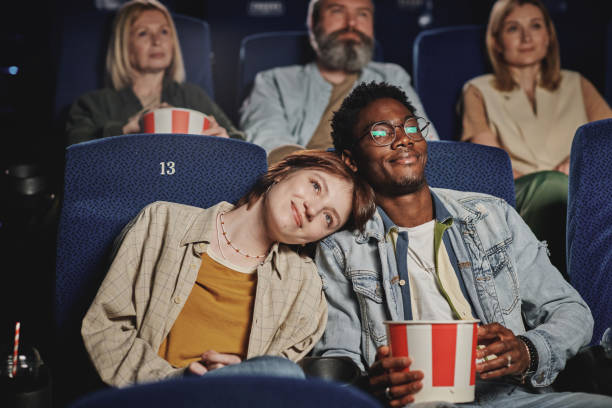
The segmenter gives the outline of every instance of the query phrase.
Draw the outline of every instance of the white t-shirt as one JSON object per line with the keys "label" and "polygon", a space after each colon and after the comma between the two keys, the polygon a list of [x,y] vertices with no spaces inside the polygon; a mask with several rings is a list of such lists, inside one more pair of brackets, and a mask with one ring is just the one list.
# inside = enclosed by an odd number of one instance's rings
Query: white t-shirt
{"label": "white t-shirt", "polygon": [[424,224],[412,228],[400,227],[398,231],[406,231],[408,235],[407,263],[409,280],[413,320],[454,320],[453,313],[448,303],[439,290],[435,275],[434,248],[434,233],[435,219]]}

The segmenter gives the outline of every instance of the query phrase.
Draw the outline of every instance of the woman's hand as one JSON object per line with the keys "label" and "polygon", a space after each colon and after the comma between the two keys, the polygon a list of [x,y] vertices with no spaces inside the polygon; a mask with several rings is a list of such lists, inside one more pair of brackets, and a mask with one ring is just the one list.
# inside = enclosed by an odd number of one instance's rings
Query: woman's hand
{"label": "woman's hand", "polygon": [[189,364],[188,369],[192,374],[202,375],[209,371],[224,367],[228,365],[237,364],[242,361],[238,355],[219,353],[210,349],[201,355],[201,360],[197,362],[193,362]]}
{"label": "woman's hand", "polygon": [[129,118],[127,123],[124,125],[122,130],[123,134],[125,134],[140,133],[141,131],[140,120],[145,110],[141,110],[136,114]]}
{"label": "woman's hand", "polygon": [[375,363],[369,368],[369,385],[372,393],[381,400],[386,402],[393,407],[401,407],[414,401],[413,394],[419,391],[422,387],[422,380],[424,376],[423,371],[406,371],[410,367],[411,361],[409,357],[389,357],[390,351],[389,346],[382,346],[378,348]]}
{"label": "woman's hand", "polygon": [[512,171],[514,180],[515,179],[516,179],[523,176],[524,174],[521,172],[513,168]]}
{"label": "woman's hand", "polygon": [[554,170],[561,172],[569,176],[570,161],[570,157],[569,156],[565,159],[554,168]]}
{"label": "woman's hand", "polygon": [[214,117],[215,116],[208,116],[210,123],[210,127],[207,129],[203,131],[203,134],[211,136],[216,136],[220,137],[229,138],[229,133],[228,135],[227,130],[219,125]]}
{"label": "woman's hand", "polygon": [[[485,345],[485,347],[477,351],[477,358],[486,360],[476,365],[476,370],[482,379],[490,379],[508,375],[525,373],[529,366],[529,357],[527,347],[523,341],[516,337],[512,331],[497,323],[492,323],[478,327],[478,345]],[[491,355],[495,355],[495,358],[488,360],[486,358]]]}
{"label": "woman's hand", "polygon": [[123,128],[123,134],[140,133],[142,132],[141,123],[142,116],[146,113],[153,110],[162,108],[173,107],[165,102],[163,102],[158,104],[147,106],[142,109],[134,115],[129,118],[127,123]]}

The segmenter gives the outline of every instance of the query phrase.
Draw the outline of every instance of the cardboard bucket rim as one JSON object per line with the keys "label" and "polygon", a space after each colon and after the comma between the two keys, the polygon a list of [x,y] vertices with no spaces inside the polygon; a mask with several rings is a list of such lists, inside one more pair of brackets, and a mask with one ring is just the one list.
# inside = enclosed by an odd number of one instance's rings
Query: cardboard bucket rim
{"label": "cardboard bucket rim", "polygon": [[422,325],[429,324],[467,324],[480,323],[480,319],[473,319],[469,320],[417,320],[409,321],[411,320],[391,321],[387,320],[383,321],[383,324],[395,325],[396,324],[410,324],[415,325],[424,324]]}
{"label": "cardboard bucket rim", "polygon": [[176,110],[196,113],[201,115],[208,116],[202,112],[193,109],[176,107],[162,107],[164,108],[160,108],[149,110],[148,110],[143,114],[147,114],[155,112],[171,110]]}

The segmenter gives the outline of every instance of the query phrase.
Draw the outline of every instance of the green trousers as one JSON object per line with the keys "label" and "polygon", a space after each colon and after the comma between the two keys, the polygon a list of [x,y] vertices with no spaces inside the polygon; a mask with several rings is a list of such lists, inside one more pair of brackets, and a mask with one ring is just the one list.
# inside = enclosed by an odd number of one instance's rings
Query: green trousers
{"label": "green trousers", "polygon": [[515,180],[516,208],[522,218],[531,229],[539,240],[547,241],[550,254],[551,263],[557,267],[564,277],[568,279],[566,264],[566,228],[568,185],[568,176],[558,171],[542,171],[523,176]]}

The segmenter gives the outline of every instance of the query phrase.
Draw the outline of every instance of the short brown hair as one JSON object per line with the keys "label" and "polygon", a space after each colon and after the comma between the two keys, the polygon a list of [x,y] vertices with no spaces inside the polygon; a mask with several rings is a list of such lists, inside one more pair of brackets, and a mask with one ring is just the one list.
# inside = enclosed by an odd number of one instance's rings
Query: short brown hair
{"label": "short brown hair", "polygon": [[301,150],[286,157],[282,160],[270,166],[269,170],[259,179],[249,193],[238,201],[237,206],[246,204],[250,207],[276,182],[284,179],[290,174],[304,169],[319,170],[339,177],[350,182],[353,186],[352,208],[350,217],[347,223],[348,228],[356,228],[362,230],[364,225],[372,216],[375,210],[374,193],[370,185],[355,174],[344,162],[341,157],[333,152],[318,150]]}
{"label": "short brown hair", "polygon": [[507,16],[513,11],[515,7],[530,4],[536,6],[542,13],[549,36],[549,46],[545,57],[541,64],[540,86],[552,91],[557,89],[561,80],[560,65],[560,56],[558,40],[555,29],[549,14],[543,3],[539,0],[498,0],[494,5],[491,11],[487,28],[486,37],[486,44],[489,58],[491,62],[495,75],[495,80],[494,84],[497,89],[501,91],[511,91],[517,85],[511,76],[507,63],[504,60],[501,50],[501,39],[503,24]]}
{"label": "short brown hair", "polygon": [[122,6],[119,10],[114,20],[112,33],[108,48],[106,59],[106,69],[110,79],[112,87],[117,90],[124,88],[132,83],[133,68],[130,63],[129,56],[129,46],[128,46],[130,30],[133,23],[145,10],[154,10],[159,11],[165,16],[173,38],[173,54],[172,61],[165,73],[166,76],[179,83],[185,82],[185,70],[181,51],[177,33],[173,20],[168,10],[163,4],[156,0],[132,0]]}

